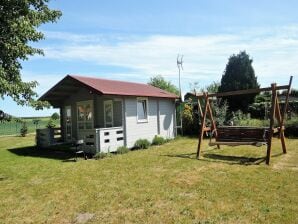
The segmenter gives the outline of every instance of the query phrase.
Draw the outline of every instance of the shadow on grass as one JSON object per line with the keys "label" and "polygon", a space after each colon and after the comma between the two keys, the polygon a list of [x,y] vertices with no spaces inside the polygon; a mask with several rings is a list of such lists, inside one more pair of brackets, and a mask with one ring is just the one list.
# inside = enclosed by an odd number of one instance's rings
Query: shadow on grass
{"label": "shadow on grass", "polygon": [[48,158],[49,159],[61,160],[63,162],[75,162],[74,157],[75,157],[75,153],[73,151],[69,150],[64,150],[66,149],[61,150],[57,149],[40,149],[36,147],[32,146],[28,147],[26,147],[9,149],[7,150],[14,154],[19,156],[30,157]]}
{"label": "shadow on grass", "polygon": [[221,161],[221,162],[225,161],[229,164],[254,165],[258,165],[266,160],[266,157],[257,157],[239,156],[222,155],[218,154],[203,154],[202,158],[212,159],[212,161]]}
{"label": "shadow on grass", "polygon": [[[229,164],[232,165],[258,165],[264,162],[265,162],[266,158],[265,156],[261,157],[238,156],[227,155],[224,155],[213,153],[203,153],[200,158],[199,160],[206,162],[212,162],[216,163],[216,162]],[[185,154],[181,154],[163,155],[164,156],[181,158],[192,159],[196,160],[196,153],[186,153]],[[277,157],[283,155],[283,153],[279,153],[277,154],[270,156],[272,157]]]}

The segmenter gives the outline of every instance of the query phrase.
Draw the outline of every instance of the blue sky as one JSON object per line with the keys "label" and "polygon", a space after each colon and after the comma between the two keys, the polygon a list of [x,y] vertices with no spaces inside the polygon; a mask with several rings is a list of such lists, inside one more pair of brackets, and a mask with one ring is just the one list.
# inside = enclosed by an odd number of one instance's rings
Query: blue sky
{"label": "blue sky", "polygon": [[[253,59],[253,65],[260,84],[266,86],[273,82],[283,84],[287,83],[290,75],[294,75],[294,88],[298,87],[297,73],[298,69],[298,1],[232,1],[209,1],[190,0],[186,1],[166,0],[137,1],[133,0],[120,1],[112,0],[106,1],[90,0],[86,1],[78,0],[52,0],[49,6],[62,11],[63,15],[57,23],[43,25],[38,29],[45,33],[46,39],[32,45],[44,49],[45,57],[35,56],[24,62],[22,73],[24,81],[37,80],[40,84],[36,90],[41,95],[67,74],[76,74],[122,80],[141,82],[146,82],[154,75],[160,74],[178,85],[178,72],[176,64],[177,53],[184,54],[184,70],[182,74],[182,86],[183,92],[188,92],[191,83],[196,82],[202,87],[220,80],[229,56],[245,49]],[[31,108],[17,106],[10,98],[0,99],[0,108],[15,116],[44,116],[52,114],[54,110],[35,111]]]}

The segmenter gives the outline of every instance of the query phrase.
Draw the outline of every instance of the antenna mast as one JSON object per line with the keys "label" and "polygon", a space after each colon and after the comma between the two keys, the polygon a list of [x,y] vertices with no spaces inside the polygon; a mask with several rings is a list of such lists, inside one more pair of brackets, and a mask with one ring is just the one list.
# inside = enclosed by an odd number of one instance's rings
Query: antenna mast
{"label": "antenna mast", "polygon": [[182,102],[182,98],[181,85],[181,76],[180,72],[181,74],[181,68],[183,71],[183,55],[180,56],[178,53],[177,60],[177,65],[179,72],[179,89],[180,99]]}

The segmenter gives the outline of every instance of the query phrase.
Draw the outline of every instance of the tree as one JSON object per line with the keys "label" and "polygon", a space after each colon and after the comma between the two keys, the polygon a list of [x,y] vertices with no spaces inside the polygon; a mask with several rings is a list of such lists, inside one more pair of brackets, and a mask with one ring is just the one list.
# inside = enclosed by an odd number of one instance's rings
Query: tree
{"label": "tree", "polygon": [[[245,51],[243,51],[238,54],[230,56],[230,57],[221,80],[221,83],[219,88],[219,92],[222,92],[238,90],[255,88],[259,88],[259,84],[258,84],[252,64],[253,61]],[[250,95],[232,96],[222,98],[228,101],[229,108],[231,111],[235,111],[239,109],[243,111],[243,112],[247,112],[248,107],[254,100],[255,94],[248,94]]]}
{"label": "tree", "polygon": [[42,32],[37,31],[37,28],[42,24],[49,22],[56,22],[61,15],[60,11],[48,9],[48,4],[49,0],[2,0],[0,3],[0,79],[0,97],[9,96],[20,105],[28,105],[40,109],[47,104],[36,101],[37,94],[33,89],[39,84],[35,81],[25,82],[22,80],[20,71],[22,70],[21,61],[28,60],[28,56],[32,56],[36,54],[43,55],[43,51],[41,49],[35,48],[29,45],[30,42],[37,42],[45,37]]}
{"label": "tree", "polygon": [[159,75],[156,76],[152,77],[151,77],[149,82],[148,83],[148,84],[153,86],[167,91],[173,93],[177,95],[179,95],[179,91],[178,87],[177,87],[169,81],[166,81],[163,76]]}
{"label": "tree", "polygon": [[60,119],[60,115],[56,112],[51,115],[51,119],[56,120]]}

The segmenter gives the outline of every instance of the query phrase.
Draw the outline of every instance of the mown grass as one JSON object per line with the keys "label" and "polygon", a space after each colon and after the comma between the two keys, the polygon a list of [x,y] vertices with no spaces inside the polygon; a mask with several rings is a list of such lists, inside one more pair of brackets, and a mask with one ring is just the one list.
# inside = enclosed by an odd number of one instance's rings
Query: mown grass
{"label": "mown grass", "polygon": [[0,139],[0,223],[70,223],[75,222],[77,215],[83,213],[91,213],[95,216],[87,223],[298,223],[298,183],[297,148],[298,140],[287,140],[288,155],[280,155],[281,150],[279,142],[275,139],[273,147],[273,155],[270,166],[266,166],[263,161],[266,152],[266,147],[257,148],[253,147],[223,147],[219,150],[207,146],[205,141],[201,160],[196,160],[195,155],[197,139],[180,138],[161,146],[151,147],[145,150],[132,151],[126,154],[118,155],[100,160],[81,160],[73,162],[73,154],[65,152],[40,150],[33,148],[34,136],[29,136],[25,138],[15,137],[4,137]]}

